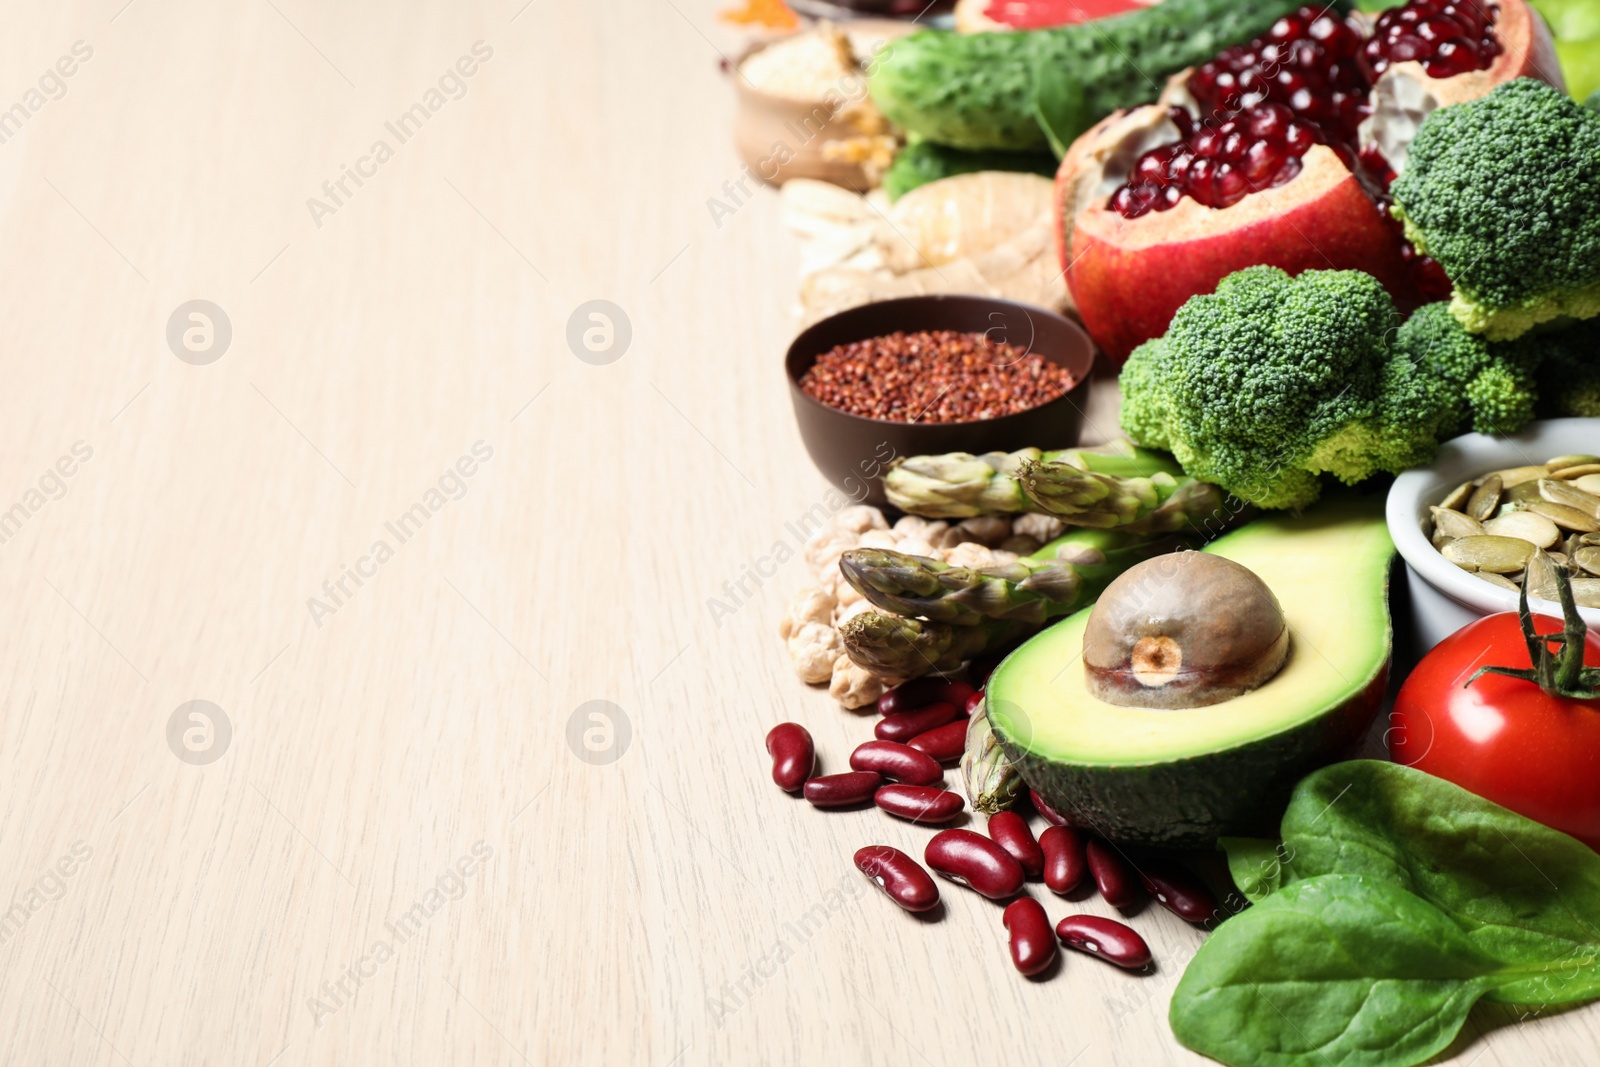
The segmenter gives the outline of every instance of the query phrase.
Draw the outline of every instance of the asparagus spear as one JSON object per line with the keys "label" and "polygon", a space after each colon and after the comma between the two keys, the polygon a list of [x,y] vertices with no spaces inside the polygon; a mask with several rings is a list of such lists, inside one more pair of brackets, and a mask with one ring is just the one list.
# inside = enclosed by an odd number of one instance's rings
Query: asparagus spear
{"label": "asparagus spear", "polygon": [[860,667],[881,678],[906,680],[930,673],[954,670],[970,658],[1005,646],[1034,632],[1038,626],[1013,620],[988,620],[972,626],[955,626],[875,612],[863,612],[845,621],[839,629],[846,653]]}
{"label": "asparagus spear", "polygon": [[840,565],[844,578],[870,602],[883,611],[968,627],[989,620],[1011,620],[1035,624],[1079,610],[1094,600],[1109,582],[1134,562],[1179,547],[1176,537],[1135,537],[1121,531],[1077,530],[1057,539],[1035,553],[1010,564],[979,569],[955,567],[929,558],[880,549],[855,549],[842,554]]}
{"label": "asparagus spear", "polygon": [[894,462],[884,476],[885,491],[892,504],[912,514],[937,518],[965,518],[981,515],[1052,511],[1029,498],[1018,476],[1027,464],[1059,464],[1094,476],[1079,489],[1093,498],[1080,503],[1064,504],[1069,509],[1062,517],[1087,512],[1092,520],[1073,524],[1111,527],[1118,505],[1126,509],[1126,491],[1147,500],[1152,489],[1142,486],[1128,486],[1113,505],[1089,506],[1109,498],[1122,479],[1142,481],[1162,475],[1177,479],[1183,472],[1168,456],[1134,447],[1124,440],[1098,449],[1076,449],[1048,452],[1031,448],[1009,453],[992,452],[977,456],[967,453],[912,457]]}
{"label": "asparagus spear", "polygon": [[1149,477],[1116,477],[1082,470],[1062,462],[1026,461],[1016,476],[1025,494],[1036,510],[1053,515],[1071,525],[1136,532],[1174,532],[1223,514],[1223,497],[1220,488],[1185,476],[1176,478],[1162,471]]}

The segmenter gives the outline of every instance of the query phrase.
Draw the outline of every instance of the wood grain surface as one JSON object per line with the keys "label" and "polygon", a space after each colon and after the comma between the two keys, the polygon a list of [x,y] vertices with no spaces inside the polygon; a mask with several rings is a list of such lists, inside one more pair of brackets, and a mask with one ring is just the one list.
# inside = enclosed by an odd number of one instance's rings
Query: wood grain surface
{"label": "wood grain surface", "polygon": [[[902,915],[855,874],[849,855],[871,841],[918,851],[927,833],[868,812],[821,815],[768,781],[761,737],[778,720],[805,722],[834,770],[869,724],[795,681],[775,631],[784,601],[806,578],[803,561],[761,565],[827,489],[805,457],[790,417],[779,357],[791,332],[796,254],[771,193],[750,187],[731,216],[707,208],[742,176],[730,143],[733,99],[717,61],[740,45],[713,17],[721,0],[419,2],[103,0],[7,6],[1,45],[0,258],[5,388],[0,400],[0,859],[12,901],[0,924],[0,1061],[18,1064],[1109,1064],[1199,1063],[1173,1043],[1163,1018],[1172,985],[1201,937],[1162,911],[1138,916],[1160,965],[1139,979],[1077,956],[1037,983],[1010,971],[997,905],[950,886],[935,922]],[[1460,1063],[1578,1062],[1600,1044],[1599,1016],[1587,1009],[1520,1023],[1512,1015],[1475,1015]],[[569,321],[594,299],[620,307],[632,334],[600,363],[569,346]],[[211,303],[209,348],[188,302]]]}

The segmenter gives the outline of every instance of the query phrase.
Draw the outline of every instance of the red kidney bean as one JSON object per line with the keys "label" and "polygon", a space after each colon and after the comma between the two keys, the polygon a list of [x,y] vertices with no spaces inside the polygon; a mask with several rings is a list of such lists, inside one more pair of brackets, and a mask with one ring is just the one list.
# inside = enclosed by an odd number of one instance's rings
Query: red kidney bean
{"label": "red kidney bean", "polygon": [[912,748],[924,753],[938,762],[950,762],[959,760],[965,751],[968,722],[958,720],[918,735],[907,742]]}
{"label": "red kidney bean", "polygon": [[788,792],[799,792],[813,771],[815,762],[815,750],[812,737],[804,727],[795,723],[781,723],[770,731],[766,737],[766,749],[773,758],[772,777],[775,783]]}
{"label": "red kidney bean", "polygon": [[912,857],[890,846],[874,845],[858,849],[854,855],[854,864],[877,885],[896,903],[907,911],[920,912],[930,910],[939,903],[939,892],[933,879]]}
{"label": "red kidney bean", "polygon": [[965,705],[965,715],[969,718],[974,714],[978,707],[985,699],[983,690],[974,690]]}
{"label": "red kidney bean", "polygon": [[1096,916],[1079,915],[1066,917],[1057,924],[1056,934],[1068,947],[1106,960],[1118,966],[1131,970],[1139,970],[1150,963],[1151,955],[1148,945],[1136,931],[1118,921]]}
{"label": "red kidney bean", "polygon": [[1003,922],[1010,935],[1010,952],[1015,968],[1024,975],[1032,977],[1047,969],[1058,955],[1058,948],[1044,908],[1039,902],[1029,897],[1023,897],[1008,905],[1003,914]]}
{"label": "red kidney bean", "polygon": [[1037,811],[1052,825],[1061,826],[1069,825],[1069,821],[1057,811],[1036,792],[1030,788],[1029,795]]}
{"label": "red kidney bean", "polygon": [[1043,873],[1044,882],[1051,891],[1063,895],[1070,893],[1081,884],[1087,873],[1087,862],[1084,843],[1075,829],[1065,826],[1050,826],[1039,836],[1039,844],[1045,858]]}
{"label": "red kidney bean", "polygon": [[1144,888],[1156,901],[1181,918],[1192,923],[1202,923],[1214,916],[1219,905],[1207,887],[1188,871],[1168,864],[1154,862],[1141,864],[1138,869],[1139,878]]}
{"label": "red kidney bean", "polygon": [[883,780],[880,774],[868,771],[840,773],[813,778],[804,783],[804,797],[814,805],[823,808],[849,806],[870,800]]}
{"label": "red kidney bean", "polygon": [[1023,887],[1024,875],[1021,865],[997,844],[983,835],[965,829],[949,829],[937,833],[926,845],[924,859],[933,870],[992,899],[1002,899],[1014,895]]}
{"label": "red kidney bean", "polygon": [[1114,907],[1124,908],[1133,904],[1138,898],[1138,883],[1125,861],[1110,845],[1098,839],[1090,839],[1086,851],[1087,864],[1102,897]]}
{"label": "red kidney bean", "polygon": [[963,681],[941,678],[919,678],[903,684],[884,693],[878,701],[879,714],[887,715],[917,710],[933,703],[949,703],[964,709],[973,690],[972,686]]}
{"label": "red kidney bean", "polygon": [[905,742],[931,730],[957,720],[959,716],[955,706],[948,703],[934,703],[913,711],[907,711],[890,714],[881,719],[875,728],[875,736],[882,740]]}
{"label": "red kidney bean", "polygon": [[1014,811],[1003,810],[989,817],[987,827],[989,837],[1019,863],[1028,877],[1037,878],[1043,874],[1044,856],[1025,819]]}
{"label": "red kidney bean", "polygon": [[890,814],[916,822],[933,824],[946,822],[960,814],[964,807],[963,798],[958,794],[931,786],[892,784],[883,786],[877,790],[874,799],[877,806]]}
{"label": "red kidney bean", "polygon": [[875,771],[888,778],[912,785],[931,785],[942,780],[943,772],[937,761],[925,753],[895,741],[876,740],[863,743],[856,748],[850,758],[850,767],[856,771]]}

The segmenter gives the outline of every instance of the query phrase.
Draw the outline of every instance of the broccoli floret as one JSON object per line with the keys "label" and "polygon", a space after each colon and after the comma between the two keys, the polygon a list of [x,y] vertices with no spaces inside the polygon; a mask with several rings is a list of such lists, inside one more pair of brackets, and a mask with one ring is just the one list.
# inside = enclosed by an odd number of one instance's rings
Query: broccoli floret
{"label": "broccoli floret", "polygon": [[1120,372],[1122,399],[1120,417],[1122,426],[1131,439],[1155,449],[1173,451],[1167,406],[1167,394],[1164,384],[1170,375],[1165,367],[1166,343],[1164,338],[1155,338],[1136,348]]}
{"label": "broccoli floret", "polygon": [[1417,248],[1436,259],[1454,284],[1452,311],[1469,331],[1497,340],[1513,339],[1542,323],[1565,317],[1582,319],[1600,315],[1600,117],[1559,90],[1530,78],[1503,83],[1481,99],[1436,110],[1425,120],[1410,147],[1404,170],[1393,186],[1394,212]]}
{"label": "broccoli floret", "polygon": [[1480,335],[1469,333],[1453,315],[1447,301],[1421,307],[1397,332],[1395,347],[1424,373],[1440,382],[1451,405],[1442,428],[1446,435],[1470,429],[1489,434],[1513,434],[1534,417],[1537,392],[1535,372],[1544,355],[1540,349],[1515,342],[1496,345]]}
{"label": "broccoli floret", "polygon": [[1309,271],[1293,278],[1275,267],[1252,267],[1224,278],[1214,294],[1192,297],[1177,313],[1166,336],[1139,347],[1122,370],[1123,429],[1138,443],[1171,450],[1187,473],[1264,508],[1301,508],[1317,500],[1325,472],[1349,484],[1430,461],[1436,448],[1438,428],[1451,416],[1451,399],[1438,382],[1395,350],[1390,340],[1400,317],[1379,281],[1359,271]]}

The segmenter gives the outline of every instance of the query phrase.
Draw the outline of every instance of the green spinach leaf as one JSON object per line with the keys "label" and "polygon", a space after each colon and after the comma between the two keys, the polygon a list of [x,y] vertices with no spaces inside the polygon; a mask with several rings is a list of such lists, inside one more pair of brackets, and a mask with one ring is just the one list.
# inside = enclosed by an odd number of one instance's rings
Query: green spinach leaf
{"label": "green spinach leaf", "polygon": [[1326,875],[1288,885],[1217,929],[1200,948],[1176,988],[1168,1014],[1174,1034],[1188,1048],[1234,1067],[1389,1067],[1419,1063],[1446,1047],[1458,1032],[1474,1002],[1506,979],[1502,964],[1477,948],[1445,914],[1393,884],[1360,876]]}
{"label": "green spinach leaf", "polygon": [[1579,841],[1523,817],[1441,779],[1404,766],[1380,761],[1354,761],[1327,767],[1307,777],[1298,786],[1282,822],[1281,873],[1285,882],[1332,873],[1359,875],[1391,883],[1418,895],[1451,917],[1477,947],[1507,964],[1564,964],[1558,971],[1542,970],[1523,981],[1495,989],[1490,999],[1517,1004],[1553,1005],[1600,997],[1600,855]]}
{"label": "green spinach leaf", "polygon": [[1231,877],[1238,888],[1249,901],[1258,902],[1285,885],[1290,877],[1284,863],[1285,853],[1278,841],[1258,838],[1224,837],[1217,843],[1226,853]]}

